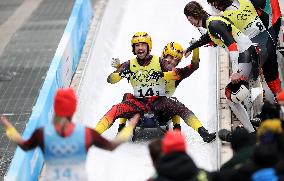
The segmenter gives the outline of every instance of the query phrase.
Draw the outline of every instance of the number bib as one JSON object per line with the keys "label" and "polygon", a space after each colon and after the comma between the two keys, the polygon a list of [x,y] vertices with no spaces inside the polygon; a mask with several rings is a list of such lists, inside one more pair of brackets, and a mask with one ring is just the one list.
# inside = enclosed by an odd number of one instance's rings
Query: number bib
{"label": "number bib", "polygon": [[259,34],[260,33],[265,31],[266,29],[263,24],[259,17],[257,16],[254,21],[253,21],[249,24],[247,26],[243,32],[243,33],[251,38],[252,38]]}
{"label": "number bib", "polygon": [[266,30],[266,29],[263,24],[258,15],[258,14],[250,0],[238,0],[239,4],[239,8],[237,4],[229,6],[224,12],[224,17],[228,18],[237,28],[251,39],[258,35],[260,33]]}
{"label": "number bib", "polygon": [[152,86],[148,86],[142,87],[143,86],[138,87],[137,85],[137,87],[133,87],[134,91],[134,95],[135,97],[139,97],[156,96],[163,96],[167,95],[165,93],[165,84],[160,84],[158,82],[156,83],[152,83],[157,85]]}
{"label": "number bib", "polygon": [[161,71],[160,62],[160,61],[159,57],[155,56],[153,56],[150,63],[146,66],[140,66],[136,58],[130,60],[130,69],[134,74],[134,75],[130,77],[130,82],[133,88],[135,97],[159,96],[165,96],[165,80],[162,78],[157,79],[159,80],[153,79],[149,79],[149,76],[153,73],[157,71]]}
{"label": "number bib", "polygon": [[79,180],[86,181],[87,179],[87,175],[85,171],[85,165],[83,164],[74,163],[72,164],[47,164],[46,174],[45,179],[47,181],[75,181]]}
{"label": "number bib", "polygon": [[48,124],[44,126],[44,156],[46,164],[46,175],[45,179],[49,181],[64,181],[87,180],[87,176],[85,172],[86,149],[85,148],[85,127],[81,125],[76,125],[71,135],[67,137],[62,137],[58,135],[53,125],[52,124]]}

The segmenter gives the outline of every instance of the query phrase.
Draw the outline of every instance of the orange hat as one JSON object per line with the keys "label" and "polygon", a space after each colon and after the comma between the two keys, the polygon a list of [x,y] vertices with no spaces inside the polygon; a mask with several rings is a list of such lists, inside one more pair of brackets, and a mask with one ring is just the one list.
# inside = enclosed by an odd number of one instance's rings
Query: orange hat
{"label": "orange hat", "polygon": [[174,152],[185,152],[186,150],[186,144],[184,136],[183,136],[179,130],[176,130],[172,131],[168,131],[165,135],[162,141],[162,151],[164,154],[168,154]]}
{"label": "orange hat", "polygon": [[277,101],[284,101],[284,90],[283,90],[277,95],[276,99],[277,97]]}
{"label": "orange hat", "polygon": [[65,88],[61,89],[58,89],[55,96],[54,101],[54,107],[55,115],[63,117],[69,117],[73,115],[76,109],[77,101],[77,99],[74,90],[71,88]]}

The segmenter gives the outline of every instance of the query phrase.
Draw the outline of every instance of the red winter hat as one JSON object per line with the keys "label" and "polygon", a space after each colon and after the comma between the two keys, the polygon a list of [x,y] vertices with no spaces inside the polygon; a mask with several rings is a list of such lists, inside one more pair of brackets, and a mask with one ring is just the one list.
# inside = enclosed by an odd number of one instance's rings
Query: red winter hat
{"label": "red winter hat", "polygon": [[66,88],[64,89],[58,89],[55,96],[54,101],[54,110],[56,115],[58,116],[65,117],[69,117],[73,115],[76,109],[77,101],[77,99],[74,90],[71,88]]}
{"label": "red winter hat", "polygon": [[168,131],[165,135],[162,141],[162,151],[164,154],[168,154],[174,152],[185,152],[186,150],[186,144],[184,136],[183,136],[179,130],[176,130],[172,131]]}
{"label": "red winter hat", "polygon": [[284,101],[284,90],[283,90],[277,95],[276,99],[277,97],[277,101]]}

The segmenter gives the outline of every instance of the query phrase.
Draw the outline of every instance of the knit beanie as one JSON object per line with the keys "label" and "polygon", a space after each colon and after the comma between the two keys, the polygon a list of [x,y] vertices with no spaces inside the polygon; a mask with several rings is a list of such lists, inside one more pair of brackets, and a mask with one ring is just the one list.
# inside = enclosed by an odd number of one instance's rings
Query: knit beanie
{"label": "knit beanie", "polygon": [[179,130],[173,130],[175,131],[170,131],[166,132],[162,141],[162,151],[165,155],[174,152],[186,152],[186,144],[184,136],[183,136]]}
{"label": "knit beanie", "polygon": [[73,115],[76,109],[77,103],[77,99],[74,90],[71,88],[60,88],[62,89],[58,89],[55,95],[54,102],[54,107],[55,115],[62,117],[69,117]]}
{"label": "knit beanie", "polygon": [[244,128],[240,127],[236,127],[236,128],[232,133],[232,139],[231,143],[232,149],[236,151],[241,149],[242,148],[252,144],[252,141],[250,133]]}

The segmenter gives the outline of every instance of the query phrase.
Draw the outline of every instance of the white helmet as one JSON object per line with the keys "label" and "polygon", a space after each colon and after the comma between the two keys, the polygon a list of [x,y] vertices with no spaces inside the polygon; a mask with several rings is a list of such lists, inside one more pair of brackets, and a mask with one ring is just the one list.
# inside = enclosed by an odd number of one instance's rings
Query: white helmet
{"label": "white helmet", "polygon": [[240,103],[244,101],[250,93],[249,89],[246,87],[248,87],[248,83],[245,81],[241,80],[239,83],[233,84],[232,82],[227,85],[226,88],[225,93],[227,98],[233,102],[238,103]]}

